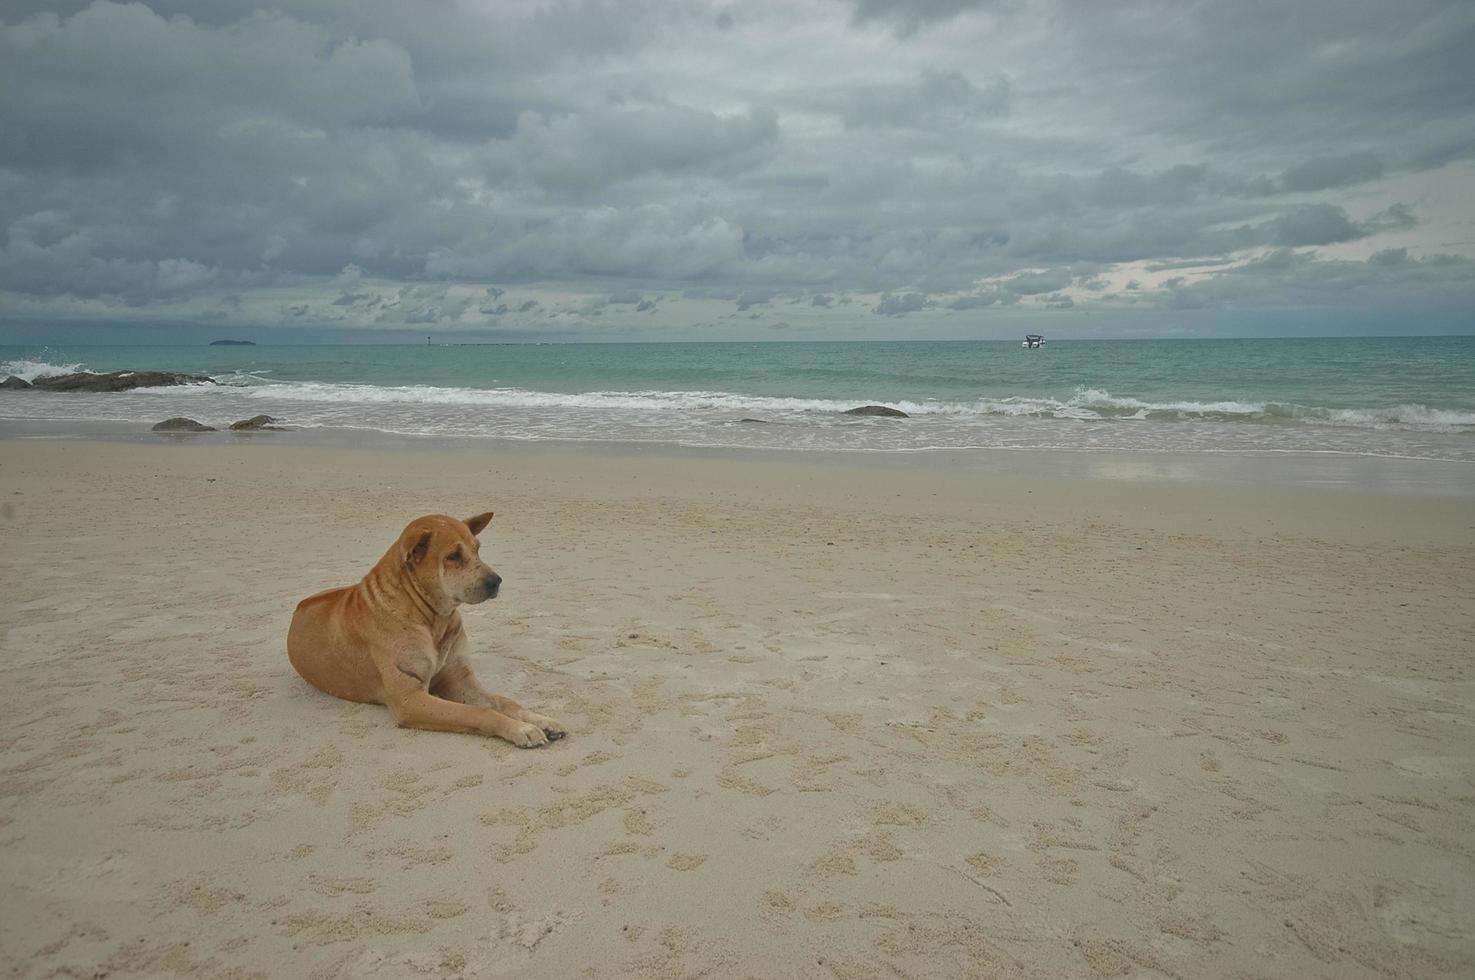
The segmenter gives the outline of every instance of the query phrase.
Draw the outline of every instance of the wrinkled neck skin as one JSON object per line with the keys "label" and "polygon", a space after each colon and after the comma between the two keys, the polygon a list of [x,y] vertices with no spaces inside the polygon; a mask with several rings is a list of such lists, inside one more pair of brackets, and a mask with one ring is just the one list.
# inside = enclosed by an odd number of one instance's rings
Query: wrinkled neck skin
{"label": "wrinkled neck skin", "polygon": [[365,577],[361,584],[376,605],[393,609],[406,619],[424,624],[437,638],[444,632],[458,604],[454,601],[431,593],[423,587],[407,560],[402,557],[397,547],[388,551]]}

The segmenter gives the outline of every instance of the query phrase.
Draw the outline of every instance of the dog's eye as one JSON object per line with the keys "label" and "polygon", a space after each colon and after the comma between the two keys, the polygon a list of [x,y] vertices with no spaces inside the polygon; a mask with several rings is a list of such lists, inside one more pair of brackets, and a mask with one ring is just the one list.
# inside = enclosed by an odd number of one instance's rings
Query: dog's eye
{"label": "dog's eye", "polygon": [[463,558],[461,551],[457,550],[448,556],[448,560],[452,562],[458,563],[462,562]]}

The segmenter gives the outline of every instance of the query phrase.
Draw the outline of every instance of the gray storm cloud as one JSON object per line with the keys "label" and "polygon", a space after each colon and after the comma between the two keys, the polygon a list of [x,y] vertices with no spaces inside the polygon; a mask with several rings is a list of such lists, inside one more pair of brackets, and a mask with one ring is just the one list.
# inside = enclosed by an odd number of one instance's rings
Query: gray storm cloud
{"label": "gray storm cloud", "polygon": [[1335,302],[1469,302],[1475,194],[1475,8],[1465,3],[1316,0],[1248,15],[1235,4],[1188,3],[1168,19],[1143,2],[1097,5],[1065,0],[816,0],[787,7],[601,0],[467,4],[426,10],[388,0],[67,2],[15,0],[0,15],[0,319],[151,316],[367,327],[418,325],[576,329],[581,317],[634,316],[661,327],[735,311],[766,317],[783,301],[803,312],[785,326],[823,335],[828,323],[1108,308],[1127,297],[1177,309]]}

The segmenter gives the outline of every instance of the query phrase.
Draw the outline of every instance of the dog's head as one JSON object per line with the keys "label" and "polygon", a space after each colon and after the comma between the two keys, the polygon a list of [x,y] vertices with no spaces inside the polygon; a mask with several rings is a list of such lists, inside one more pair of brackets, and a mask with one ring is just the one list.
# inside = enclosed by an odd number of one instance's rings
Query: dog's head
{"label": "dog's head", "polygon": [[403,532],[397,546],[403,559],[406,572],[416,579],[426,594],[447,604],[478,603],[497,596],[503,579],[481,559],[477,536],[493,518],[492,511],[462,521],[445,515],[430,515],[411,522]]}

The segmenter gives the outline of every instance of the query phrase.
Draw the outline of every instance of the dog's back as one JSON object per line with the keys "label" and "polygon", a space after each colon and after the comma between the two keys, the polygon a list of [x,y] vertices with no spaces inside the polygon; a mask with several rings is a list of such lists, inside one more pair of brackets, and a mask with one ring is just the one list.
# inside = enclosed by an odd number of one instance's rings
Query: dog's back
{"label": "dog's back", "polygon": [[302,600],[295,609],[288,632],[287,645],[289,659],[297,673],[316,688],[339,698],[368,703],[384,703],[381,680],[377,669],[365,651],[362,639],[345,635],[345,626],[355,620],[343,614],[343,610],[352,600],[352,595],[360,584],[322,591]]}

